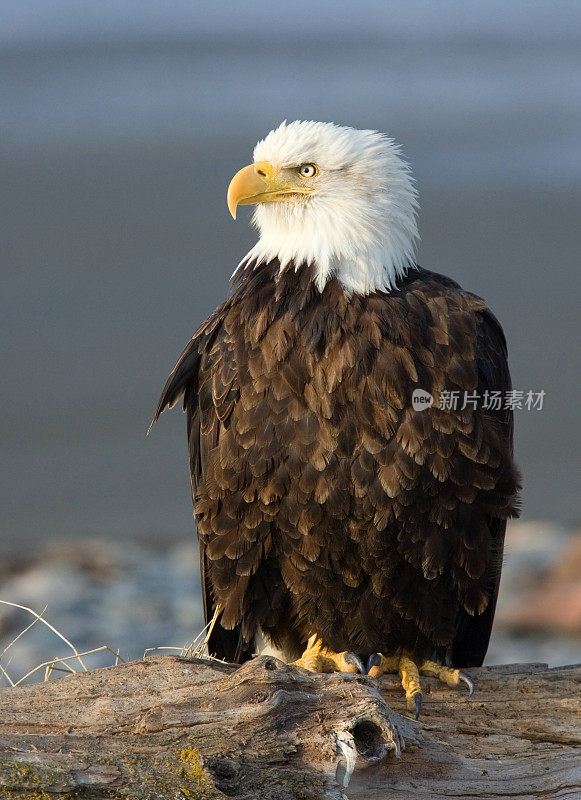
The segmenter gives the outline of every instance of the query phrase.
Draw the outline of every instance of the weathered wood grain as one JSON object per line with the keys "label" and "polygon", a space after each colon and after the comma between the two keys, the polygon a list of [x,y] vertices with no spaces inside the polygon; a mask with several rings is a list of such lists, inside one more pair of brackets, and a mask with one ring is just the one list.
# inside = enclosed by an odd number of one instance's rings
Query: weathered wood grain
{"label": "weathered wood grain", "polygon": [[[347,795],[352,800],[431,798],[581,798],[581,666],[557,669],[531,664],[473,670],[478,685],[472,698],[425,678],[425,698],[420,722],[409,720],[398,679],[387,676],[376,682],[361,676],[311,674],[263,656],[238,668],[210,660],[190,660],[166,656],[143,660],[41,684],[0,690],[0,797],[15,800],[93,800],[111,798],[129,800],[200,800],[224,798],[272,800],[337,800]],[[341,785],[355,759],[355,769],[346,790]]]}

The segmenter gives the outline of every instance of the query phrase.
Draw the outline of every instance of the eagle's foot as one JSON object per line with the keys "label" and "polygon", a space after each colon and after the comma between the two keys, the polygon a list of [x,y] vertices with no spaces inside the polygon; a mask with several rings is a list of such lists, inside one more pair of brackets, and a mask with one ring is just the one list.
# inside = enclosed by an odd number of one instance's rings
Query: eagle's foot
{"label": "eagle's foot", "polygon": [[441,666],[431,661],[425,661],[420,668],[420,674],[437,678],[442,682],[452,688],[458,687],[463,682],[468,688],[470,697],[474,691],[474,683],[471,677],[459,669],[454,669],[450,667]]}
{"label": "eagle's foot", "polygon": [[438,665],[431,661],[425,661],[419,666],[406,655],[386,657],[379,653],[375,653],[368,659],[367,670],[370,677],[375,677],[388,672],[400,674],[403,688],[406,694],[406,702],[408,710],[415,714],[415,718],[419,718],[422,702],[420,675],[435,677],[450,687],[455,688],[461,683],[465,683],[469,690],[469,696],[474,692],[474,684],[471,678],[460,670]]}
{"label": "eagle's foot", "polygon": [[365,667],[360,657],[353,653],[347,651],[341,652],[336,652],[324,647],[318,635],[314,633],[308,641],[306,649],[300,658],[292,664],[313,672],[324,673],[333,672],[360,673],[365,674]]}

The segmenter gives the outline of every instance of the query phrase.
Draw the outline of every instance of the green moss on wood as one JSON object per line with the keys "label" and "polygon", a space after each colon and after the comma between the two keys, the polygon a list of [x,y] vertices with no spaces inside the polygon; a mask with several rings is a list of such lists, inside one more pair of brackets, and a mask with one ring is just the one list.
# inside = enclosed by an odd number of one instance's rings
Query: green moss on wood
{"label": "green moss on wood", "polygon": [[[197,749],[193,748],[182,748],[177,751],[177,764],[180,775],[188,781],[179,787],[187,800],[212,800],[216,795],[216,790],[213,782],[202,766],[202,760]],[[166,765],[170,770],[175,771],[174,765],[166,761]]]}
{"label": "green moss on wood", "polygon": [[8,800],[46,800],[54,800],[55,795],[45,790],[50,787],[63,786],[63,792],[58,795],[63,800],[80,800],[81,795],[76,792],[66,791],[66,786],[69,782],[68,775],[57,767],[50,766],[22,761],[2,764],[0,768],[0,798]]}

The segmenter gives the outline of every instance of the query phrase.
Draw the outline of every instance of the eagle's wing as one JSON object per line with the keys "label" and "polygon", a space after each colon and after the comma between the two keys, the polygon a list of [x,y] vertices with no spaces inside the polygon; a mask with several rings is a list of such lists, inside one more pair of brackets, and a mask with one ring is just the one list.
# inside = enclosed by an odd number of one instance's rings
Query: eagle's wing
{"label": "eagle's wing", "polygon": [[[183,394],[183,406],[187,414],[187,427],[192,496],[195,500],[198,485],[208,452],[218,444],[219,431],[223,414],[215,414],[211,399],[211,382],[221,377],[220,365],[214,363],[220,352],[219,348],[212,350],[212,345],[222,326],[230,305],[228,301],[217,308],[196,332],[181,354],[163,389],[152,424],[153,425],[165,408],[172,408]],[[227,630],[217,621],[214,625],[208,644],[210,654],[225,661],[241,662],[252,655],[244,647],[240,629]],[[200,565],[205,623],[210,624],[214,616],[215,608],[208,574],[206,553],[201,539],[199,539],[200,555]],[[233,400],[228,391],[224,395],[224,403],[222,408],[223,412]],[[204,402],[209,396],[212,409],[206,408]]]}
{"label": "eagle's wing", "polygon": [[[482,665],[488,647],[496,606],[501,574],[506,524],[506,518],[488,516],[487,522],[492,538],[492,546],[486,572],[486,580],[489,598],[488,605],[482,614],[470,615],[462,608],[459,613],[456,630],[451,649],[451,661],[456,668]],[[483,410],[479,412],[492,416],[500,423],[511,455],[513,448],[513,412],[504,407],[505,393],[511,390],[511,382],[507,359],[507,347],[502,328],[492,313],[487,309],[479,314],[480,319],[477,329],[476,359],[478,372],[478,395],[482,398],[484,392],[501,391],[502,408],[496,410]]]}

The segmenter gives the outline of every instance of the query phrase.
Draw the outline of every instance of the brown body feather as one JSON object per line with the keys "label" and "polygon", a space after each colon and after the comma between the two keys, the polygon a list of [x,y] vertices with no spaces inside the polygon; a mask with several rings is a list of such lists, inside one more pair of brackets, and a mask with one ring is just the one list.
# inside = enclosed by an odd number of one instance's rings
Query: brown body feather
{"label": "brown body feather", "polygon": [[[201,558],[206,620],[217,603],[223,611],[209,648],[220,657],[237,661],[249,656],[259,628],[294,658],[314,631],[333,650],[391,654],[403,648],[418,658],[437,657],[463,667],[482,663],[487,647],[499,583],[506,518],[515,515],[519,477],[512,460],[512,421],[510,411],[473,408],[438,409],[441,391],[505,391],[511,387],[502,329],[482,300],[442,276],[414,268],[392,293],[348,296],[336,280],[329,281],[322,292],[315,287],[311,267],[287,268],[280,276],[278,261],[245,271],[226,302],[206,320],[183,352],[164,389],[156,415],[183,395],[187,413],[192,487]],[[414,412],[411,393],[418,387],[434,395],[434,407]]]}

